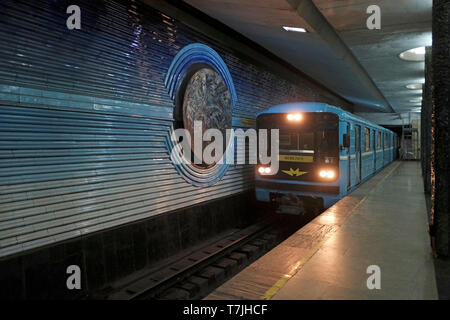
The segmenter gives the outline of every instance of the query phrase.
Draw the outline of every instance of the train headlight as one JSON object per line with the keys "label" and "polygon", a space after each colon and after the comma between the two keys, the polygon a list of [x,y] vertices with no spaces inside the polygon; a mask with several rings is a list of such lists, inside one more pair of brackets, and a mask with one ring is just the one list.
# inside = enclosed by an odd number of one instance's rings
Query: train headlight
{"label": "train headlight", "polygon": [[319,176],[322,178],[332,179],[334,178],[336,174],[335,175],[335,171],[331,170],[322,170],[319,172]]}
{"label": "train headlight", "polygon": [[294,113],[296,114],[289,114],[287,115],[287,119],[290,121],[298,121],[302,120],[302,114],[298,113]]}
{"label": "train headlight", "polygon": [[262,167],[262,166],[258,168],[258,170],[259,174],[264,175],[264,174],[267,175],[271,173],[271,168],[269,167]]}

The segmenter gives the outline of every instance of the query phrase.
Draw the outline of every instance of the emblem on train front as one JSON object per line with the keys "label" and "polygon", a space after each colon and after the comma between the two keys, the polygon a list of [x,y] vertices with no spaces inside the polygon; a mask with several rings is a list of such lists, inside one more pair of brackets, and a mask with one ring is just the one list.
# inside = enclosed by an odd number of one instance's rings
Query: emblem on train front
{"label": "emblem on train front", "polygon": [[309,172],[300,171],[300,170],[298,167],[295,171],[293,168],[290,168],[290,170],[282,170],[282,172],[290,176],[294,176],[298,177],[303,175]]}

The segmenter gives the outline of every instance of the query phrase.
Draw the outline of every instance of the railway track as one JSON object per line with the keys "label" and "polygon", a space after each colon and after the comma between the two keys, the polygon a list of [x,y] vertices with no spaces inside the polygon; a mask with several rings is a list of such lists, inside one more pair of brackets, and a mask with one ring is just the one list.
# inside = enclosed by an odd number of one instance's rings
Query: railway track
{"label": "railway track", "polygon": [[176,299],[201,299],[234,275],[267,252],[300,227],[292,223],[292,219],[281,218],[275,214],[260,222],[240,230],[236,230],[226,235],[164,265],[115,288],[111,292],[95,297],[104,299],[121,300]]}

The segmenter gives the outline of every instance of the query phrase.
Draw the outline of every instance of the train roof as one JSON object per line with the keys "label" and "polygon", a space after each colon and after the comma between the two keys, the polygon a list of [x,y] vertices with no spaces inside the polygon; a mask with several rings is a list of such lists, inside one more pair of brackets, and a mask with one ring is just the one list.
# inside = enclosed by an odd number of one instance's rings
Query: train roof
{"label": "train roof", "polygon": [[374,127],[380,130],[392,132],[392,131],[351,113],[337,107],[329,105],[325,103],[315,102],[298,102],[296,103],[290,103],[278,105],[269,108],[257,114],[257,117],[264,114],[292,113],[299,112],[326,112],[333,113],[338,115],[339,119],[344,121],[347,120],[355,121],[364,124],[368,126]]}

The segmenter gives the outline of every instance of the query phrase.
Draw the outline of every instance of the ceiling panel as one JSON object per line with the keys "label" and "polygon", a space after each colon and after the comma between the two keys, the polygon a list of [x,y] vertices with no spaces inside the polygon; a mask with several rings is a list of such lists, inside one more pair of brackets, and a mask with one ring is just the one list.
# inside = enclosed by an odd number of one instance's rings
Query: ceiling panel
{"label": "ceiling panel", "polygon": [[[375,98],[371,90],[362,85],[360,81],[356,81],[354,76],[347,66],[305,20],[284,0],[230,0],[226,1],[216,0],[185,0],[189,4],[223,23],[264,47],[298,69],[357,105],[363,110],[380,106],[384,103]],[[309,33],[286,32],[282,28],[284,26],[305,27]]]}
{"label": "ceiling panel", "polygon": [[[431,45],[431,20],[432,0],[312,0],[317,7],[348,47],[396,112],[405,113],[417,110],[418,104],[410,103],[409,99],[416,99],[421,96],[421,91],[405,89],[408,83],[424,82],[424,62],[405,62],[397,56],[402,52],[412,48]],[[357,111],[368,110],[379,111],[379,106],[383,104],[370,89],[365,87],[349,69],[326,42],[294,11],[286,0],[186,0],[186,2],[251,39],[297,68],[354,103]],[[366,20],[369,16],[366,12],[367,7],[374,4],[381,7],[381,30],[367,30]],[[310,34],[287,32],[282,29],[283,25],[307,28]],[[384,121],[388,121],[393,117],[385,115]]]}
{"label": "ceiling panel", "polygon": [[[432,12],[432,0],[380,0],[376,1],[352,0],[313,0],[317,7],[339,34],[341,38],[352,51],[396,112],[403,113],[401,117],[408,117],[407,112],[416,112],[421,103],[410,103],[409,100],[421,98],[421,90],[410,90],[406,88],[407,83],[424,83],[424,62],[412,62],[401,60],[398,55],[403,51],[422,46],[430,46],[432,42],[431,30]],[[377,4],[381,10],[381,30],[367,30],[366,25],[366,20],[369,15],[366,12],[367,6]],[[378,115],[378,123],[389,124],[390,120],[387,115]]]}

